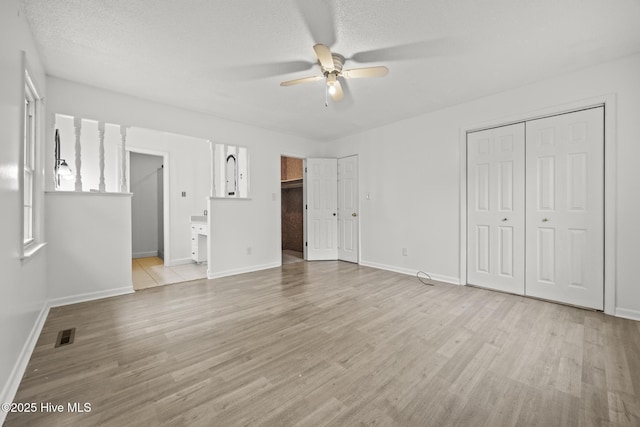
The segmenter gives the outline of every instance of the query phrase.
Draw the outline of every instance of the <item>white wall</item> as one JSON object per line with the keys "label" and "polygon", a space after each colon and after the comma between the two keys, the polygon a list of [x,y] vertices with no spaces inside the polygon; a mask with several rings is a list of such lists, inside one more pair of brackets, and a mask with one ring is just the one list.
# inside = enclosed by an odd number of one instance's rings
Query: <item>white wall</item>
{"label": "white wall", "polygon": [[[169,244],[165,265],[175,265],[191,262],[190,253],[190,233],[189,218],[193,215],[202,215],[206,207],[206,201],[210,191],[210,152],[209,143],[204,139],[139,127],[128,127],[126,138],[126,146],[128,150],[161,156],[168,155],[168,161],[166,167],[169,175],[167,203],[170,211],[167,217]],[[83,115],[81,137],[81,171],[83,190],[97,189],[99,184],[98,124],[96,120]],[[106,122],[105,127],[104,145],[105,159],[105,183],[107,192],[119,192],[121,176],[120,162],[121,150],[120,123]],[[75,175],[68,180],[61,180],[58,190],[73,191],[76,173],[74,123],[72,116],[57,114],[55,127],[60,130],[61,150],[61,157],[67,160]],[[140,242],[134,236],[134,256],[140,251],[135,246]],[[134,235],[139,228],[134,221]],[[186,192],[186,197],[182,197],[182,192]],[[129,118],[125,123],[131,123]]]}
{"label": "white wall", "polygon": [[[36,326],[44,319],[45,312],[47,247],[42,249],[27,261],[22,262],[19,257],[22,244],[20,231],[22,227],[21,206],[22,202],[19,189],[19,179],[21,172],[20,152],[22,148],[21,133],[21,106],[24,102],[21,51],[25,51],[32,78],[41,96],[46,96],[45,77],[28,25],[23,15],[18,13],[20,2],[16,0],[5,0],[0,3],[0,142],[0,252],[0,357],[0,402],[11,402],[40,329]],[[43,208],[42,174],[38,173],[38,184],[34,203]],[[37,147],[39,158],[36,171],[42,171],[42,147]],[[0,425],[6,414],[0,410]],[[42,230],[42,221],[39,225]]]}
{"label": "white wall", "polygon": [[[177,265],[191,262],[191,244],[190,215],[202,215],[207,207],[207,200],[210,190],[210,152],[209,143],[203,139],[135,127],[128,129],[127,138],[127,145],[133,152],[138,151],[167,154],[169,159],[167,167],[169,175],[169,180],[163,184],[168,186],[168,197],[166,201],[169,207],[169,214],[165,219],[168,225],[170,250],[166,250],[165,265]],[[186,196],[181,196],[184,191]]]}
{"label": "white wall", "polygon": [[[640,239],[640,224],[636,219],[640,208],[640,93],[640,53],[611,62],[516,89],[337,140],[328,144],[327,154],[340,157],[357,153],[360,157],[360,190],[362,253],[362,262],[409,272],[421,269],[452,282],[459,281],[460,161],[460,132],[470,125],[511,119],[516,115],[536,116],[537,112],[609,94],[615,94],[617,118],[611,123],[617,136],[613,142],[617,146],[616,190],[617,196],[616,271],[615,307],[618,315],[640,319],[640,288],[637,284],[637,243]],[[408,257],[401,256],[401,247],[408,247]],[[370,201],[364,197],[370,192]]]}
{"label": "white wall", "polygon": [[132,194],[131,208],[132,216],[132,258],[157,256],[159,247],[159,221],[161,217],[162,206],[159,206],[158,183],[158,175],[163,173],[162,167],[163,157],[132,152],[130,156],[130,190]]}
{"label": "white wall", "polygon": [[45,194],[47,212],[46,221],[49,256],[47,270],[47,293],[52,305],[60,305],[124,293],[133,292],[131,262],[131,195],[127,193],[49,192]]}
{"label": "white wall", "polygon": [[322,154],[321,150],[325,148],[323,143],[310,144],[287,136],[262,138],[257,134],[246,139],[246,143],[237,141],[238,145],[248,146],[250,167],[249,180],[249,199],[219,198],[210,198],[209,219],[210,235],[208,253],[208,274],[209,278],[218,277],[277,266],[281,264],[281,154],[300,158],[318,156]]}
{"label": "white wall", "polygon": [[[324,151],[324,144],[295,136],[283,134],[208,115],[176,108],[55,78],[48,77],[47,81],[49,98],[48,109],[50,113],[57,113],[132,126],[127,139],[131,145],[138,145],[134,133],[137,129],[151,129],[178,135],[184,135],[226,144],[244,146],[249,148],[251,200],[224,200],[209,207],[209,216],[220,219],[218,224],[226,224],[226,228],[212,227],[209,240],[214,244],[214,250],[209,250],[210,275],[224,275],[231,271],[247,271],[280,264],[281,255],[280,248],[280,155],[284,154],[296,157],[319,156]],[[194,180],[195,185],[202,186],[195,192],[209,191],[209,185],[202,173],[193,170],[192,160],[185,160],[183,164],[188,172],[175,174],[181,180]],[[172,221],[176,218],[188,221],[190,215],[202,214],[207,205],[196,200],[195,208],[185,210],[186,215],[172,213]],[[190,239],[172,241],[172,251],[182,251],[178,247],[181,241],[189,254]],[[237,257],[238,252],[227,252],[241,243],[244,250],[242,257]],[[175,184],[174,193],[183,191],[187,182],[182,181]],[[246,248],[252,245],[252,255],[246,255]],[[175,260],[181,255],[177,252],[170,255]],[[162,150],[157,142],[152,145],[158,150]],[[172,233],[181,226],[174,224]],[[198,157],[204,161],[209,155]]]}

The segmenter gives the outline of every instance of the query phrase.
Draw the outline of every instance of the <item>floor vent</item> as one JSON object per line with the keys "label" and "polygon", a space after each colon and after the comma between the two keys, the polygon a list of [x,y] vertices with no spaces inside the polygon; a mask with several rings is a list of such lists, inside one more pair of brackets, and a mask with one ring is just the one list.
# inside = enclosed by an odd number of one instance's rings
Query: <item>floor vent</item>
{"label": "floor vent", "polygon": [[62,346],[68,345],[73,343],[74,341],[75,332],[75,328],[71,328],[69,329],[63,330],[58,333],[55,346],[56,348]]}

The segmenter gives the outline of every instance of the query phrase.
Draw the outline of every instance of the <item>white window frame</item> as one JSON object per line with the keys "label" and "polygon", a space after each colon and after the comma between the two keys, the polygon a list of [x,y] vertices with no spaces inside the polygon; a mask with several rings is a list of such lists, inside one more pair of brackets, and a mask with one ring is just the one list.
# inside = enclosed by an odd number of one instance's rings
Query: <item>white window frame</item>
{"label": "white window frame", "polygon": [[27,248],[35,242],[35,217],[34,206],[35,184],[35,164],[36,132],[38,116],[36,110],[36,103],[38,99],[37,93],[29,76],[25,69],[24,105],[23,124],[23,215],[23,245]]}
{"label": "white window frame", "polygon": [[23,95],[21,108],[20,125],[21,134],[20,138],[21,146],[19,164],[21,168],[19,175],[19,184],[21,200],[20,207],[20,217],[22,221],[20,245],[22,249],[20,259],[27,260],[45,245],[41,240],[40,220],[41,216],[41,200],[37,197],[42,188],[42,174],[37,171],[41,164],[39,158],[42,145],[42,137],[41,133],[43,112],[42,105],[42,99],[30,74],[24,51],[22,55],[23,71],[22,91]]}

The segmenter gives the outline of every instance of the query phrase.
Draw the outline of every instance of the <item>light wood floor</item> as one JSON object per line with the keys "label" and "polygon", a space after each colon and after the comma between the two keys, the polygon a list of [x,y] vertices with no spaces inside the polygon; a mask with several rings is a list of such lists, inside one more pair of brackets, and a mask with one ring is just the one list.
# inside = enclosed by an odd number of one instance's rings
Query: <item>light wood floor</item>
{"label": "light wood floor", "polygon": [[164,265],[164,261],[158,257],[132,258],[132,280],[134,289],[139,290],[163,285],[183,282],[193,280],[206,278],[207,274],[206,272],[207,268],[206,264],[199,264],[191,263],[169,267]]}
{"label": "light wood floor", "polygon": [[[640,426],[640,323],[594,312],[475,288],[443,284],[424,286],[416,278],[347,263],[331,262],[295,263],[274,269],[227,278],[153,288],[129,295],[52,309],[17,394],[16,402],[92,403],[90,414],[8,414],[6,426],[103,425],[209,425],[218,426],[255,425],[284,426],[290,425],[507,426]],[[58,330],[76,326],[75,343],[67,347],[53,348]]]}

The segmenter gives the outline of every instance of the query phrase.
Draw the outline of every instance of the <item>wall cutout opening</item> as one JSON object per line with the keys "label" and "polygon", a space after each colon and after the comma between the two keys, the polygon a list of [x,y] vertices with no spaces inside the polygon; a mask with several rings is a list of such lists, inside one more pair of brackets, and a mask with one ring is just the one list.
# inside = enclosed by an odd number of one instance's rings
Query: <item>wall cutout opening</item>
{"label": "wall cutout opening", "polygon": [[226,198],[249,198],[249,159],[247,147],[223,144],[214,144],[214,196]]}

